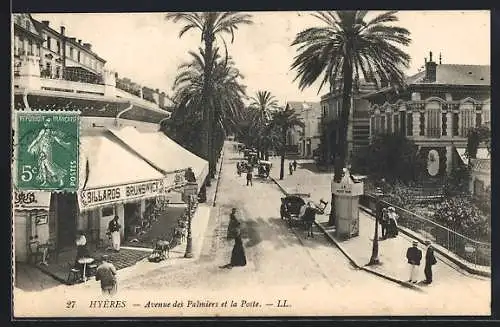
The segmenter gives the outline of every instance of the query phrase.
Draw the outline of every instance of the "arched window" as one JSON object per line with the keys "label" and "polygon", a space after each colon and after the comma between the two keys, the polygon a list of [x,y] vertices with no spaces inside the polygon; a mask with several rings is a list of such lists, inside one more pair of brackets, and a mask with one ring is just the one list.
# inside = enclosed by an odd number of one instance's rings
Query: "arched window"
{"label": "arched window", "polygon": [[392,116],[393,116],[392,112],[388,112],[387,115],[387,132],[388,134],[392,134]]}
{"label": "arched window", "polygon": [[469,128],[471,128],[475,126],[474,121],[475,111],[472,102],[465,102],[460,105],[459,113],[460,117],[459,123],[460,127],[460,136],[465,137],[467,137],[468,132]]}
{"label": "arched window", "polygon": [[439,102],[435,101],[426,104],[427,124],[427,131],[426,136],[434,138],[439,138],[441,135],[441,124],[442,126],[441,117],[442,119],[441,112],[441,106]]}

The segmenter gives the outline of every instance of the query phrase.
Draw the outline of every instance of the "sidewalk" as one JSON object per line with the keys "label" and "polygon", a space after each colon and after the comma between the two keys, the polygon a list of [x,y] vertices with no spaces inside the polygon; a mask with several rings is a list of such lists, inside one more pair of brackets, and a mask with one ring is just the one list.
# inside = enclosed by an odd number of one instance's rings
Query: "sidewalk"
{"label": "sidewalk", "polygon": [[[433,287],[433,292],[439,290],[445,281],[449,282],[448,285],[454,284],[461,285],[471,284],[467,288],[474,294],[486,289],[483,284],[489,284],[489,279],[469,274],[457,267],[441,256],[437,254],[438,263],[433,268],[435,282],[430,286],[423,286],[406,283],[409,278],[409,269],[405,257],[407,248],[411,246],[413,239],[400,232],[397,238],[379,241],[379,258],[382,264],[374,267],[364,267],[369,261],[372,249],[375,220],[367,213],[360,209],[359,214],[359,226],[360,232],[359,236],[346,241],[337,241],[334,236],[334,229],[327,226],[328,215],[317,215],[317,225],[325,234],[349,259],[353,264],[359,268],[410,288],[426,291]],[[332,173],[316,173],[309,169],[300,169],[308,165],[309,161],[301,160],[297,169],[291,176],[288,172],[288,160],[285,160],[286,173],[283,180],[279,180],[279,159],[275,158],[273,162],[273,169],[270,175],[284,192],[310,194],[310,199],[317,202],[322,198],[326,201],[331,202],[331,185]],[[419,272],[419,280],[424,280],[423,263]],[[330,213],[330,203],[324,212]],[[419,244],[425,256],[424,244]]]}

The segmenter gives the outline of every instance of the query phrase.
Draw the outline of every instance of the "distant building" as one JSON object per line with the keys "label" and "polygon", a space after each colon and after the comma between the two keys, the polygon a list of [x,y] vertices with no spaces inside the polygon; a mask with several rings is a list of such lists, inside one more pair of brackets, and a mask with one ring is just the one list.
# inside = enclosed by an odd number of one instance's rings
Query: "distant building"
{"label": "distant building", "polygon": [[303,102],[291,101],[286,103],[286,109],[294,111],[304,124],[304,127],[295,127],[288,132],[287,139],[287,144],[290,150],[294,149],[303,158],[313,158],[313,151],[318,148],[320,141],[320,130],[321,108],[320,103],[316,102]]}
{"label": "distant building", "polygon": [[[397,92],[392,88],[387,87],[367,95],[363,98],[370,101],[370,138],[381,133],[398,133],[404,135],[415,142],[420,148],[420,153],[428,162],[427,170],[429,177],[437,178],[442,177],[451,170],[454,165],[463,164],[468,131],[472,127],[490,123],[490,99],[491,95],[490,76],[490,65],[468,65],[442,64],[440,55],[439,64],[433,61],[432,52],[430,52],[429,60],[425,59],[425,69],[407,79],[407,86],[404,91]],[[484,156],[485,150],[480,150],[477,156]]]}
{"label": "distant building", "polygon": [[[355,152],[366,147],[369,143],[369,109],[370,105],[369,101],[362,98],[375,90],[375,85],[364,81],[358,81],[353,89],[347,135],[348,150],[347,154],[348,158]],[[342,90],[338,89],[333,92],[326,94],[321,97],[321,121],[320,130],[321,138],[320,151],[319,155],[324,162],[332,164],[335,153],[338,147],[339,133],[339,123],[342,106]]]}

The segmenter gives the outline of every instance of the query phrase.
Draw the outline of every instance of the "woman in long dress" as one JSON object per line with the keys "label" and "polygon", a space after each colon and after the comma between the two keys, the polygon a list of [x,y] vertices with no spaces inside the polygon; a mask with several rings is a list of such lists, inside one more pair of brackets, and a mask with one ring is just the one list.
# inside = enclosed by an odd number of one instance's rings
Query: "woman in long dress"
{"label": "woman in long dress", "polygon": [[246,261],[246,257],[240,233],[239,232],[235,238],[235,241],[231,256],[230,267],[245,266],[247,262]]}

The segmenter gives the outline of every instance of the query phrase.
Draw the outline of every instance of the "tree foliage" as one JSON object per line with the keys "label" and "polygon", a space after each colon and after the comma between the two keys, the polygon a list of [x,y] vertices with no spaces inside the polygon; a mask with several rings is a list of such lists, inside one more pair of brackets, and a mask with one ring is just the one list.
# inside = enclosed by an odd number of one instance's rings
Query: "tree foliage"
{"label": "tree foliage", "polygon": [[410,56],[402,50],[399,46],[408,46],[411,40],[409,31],[403,28],[387,24],[397,22],[396,11],[386,12],[366,20],[368,11],[335,11],[317,12],[312,15],[319,19],[324,25],[320,27],[312,27],[298,33],[292,45],[298,47],[296,56],[291,68],[296,70],[300,89],[308,88],[320,78],[320,86],[318,93],[325,84],[330,84],[330,92],[340,87],[342,91],[342,108],[339,127],[340,127],[339,140],[340,147],[336,149],[335,176],[336,182],[340,181],[346,163],[347,147],[347,126],[351,103],[353,84],[356,85],[360,75],[367,81],[398,87],[404,85],[405,79],[402,69],[409,67]]}
{"label": "tree foliage", "polygon": [[470,128],[468,132],[466,152],[466,156],[469,158],[476,158],[477,152],[479,147],[481,143],[485,144],[490,154],[491,154],[491,131],[487,125],[481,125],[481,126]]}
{"label": "tree foliage", "polygon": [[357,153],[353,158],[353,170],[357,171],[361,173],[369,174],[375,178],[380,179],[384,178],[389,182],[399,181],[406,183],[412,181],[416,181],[420,178],[420,174],[424,171],[425,163],[424,159],[418,155],[418,146],[412,141],[401,135],[393,134],[382,134],[376,136],[368,147],[363,151],[357,151]]}

